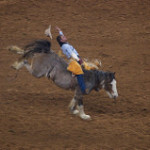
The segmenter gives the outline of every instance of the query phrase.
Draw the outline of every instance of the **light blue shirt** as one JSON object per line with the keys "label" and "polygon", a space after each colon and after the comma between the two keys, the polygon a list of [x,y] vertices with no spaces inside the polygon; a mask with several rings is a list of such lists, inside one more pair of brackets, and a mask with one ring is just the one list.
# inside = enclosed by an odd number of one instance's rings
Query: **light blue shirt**
{"label": "light blue shirt", "polygon": [[[79,56],[78,52],[76,50],[73,46],[68,43],[66,43],[62,45],[61,48],[63,52],[67,57],[69,60],[72,56],[72,53],[74,53],[78,56]],[[60,30],[59,35],[63,35],[63,32],[61,31]]]}
{"label": "light blue shirt", "polygon": [[73,52],[74,53],[78,56],[80,55],[78,53],[73,46],[68,43],[64,43],[66,44],[63,44],[61,48],[63,52],[67,57],[69,60],[71,57]]}

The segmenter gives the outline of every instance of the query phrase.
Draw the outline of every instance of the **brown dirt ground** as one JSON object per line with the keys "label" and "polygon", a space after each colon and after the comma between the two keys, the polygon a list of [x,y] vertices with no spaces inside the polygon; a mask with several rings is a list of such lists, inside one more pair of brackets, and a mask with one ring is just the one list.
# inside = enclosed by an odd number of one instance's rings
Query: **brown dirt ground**
{"label": "brown dirt ground", "polygon": [[[127,0],[123,1],[119,0],[29,0],[0,0],[0,94],[0,149],[3,150],[94,150],[122,150],[141,149],[146,150],[150,149],[150,0]],[[52,47],[56,52],[60,49],[55,39],[57,33],[54,28],[56,25],[62,28],[68,37],[70,42],[79,52],[81,56],[91,59],[97,58],[102,60],[103,70],[115,71],[117,78],[119,97],[116,104],[102,91],[99,93],[93,92],[88,96],[84,96],[85,112],[92,116],[92,121],[84,121],[77,117],[69,114],[68,104],[73,96],[73,92],[63,90],[57,87],[45,78],[37,79],[33,77],[23,68],[19,73],[18,77],[14,79],[16,71],[10,68],[11,64],[19,57],[7,51],[7,46],[14,45],[22,46],[35,39],[45,38],[43,33],[50,23],[52,26],[52,33],[54,38],[52,41]]]}

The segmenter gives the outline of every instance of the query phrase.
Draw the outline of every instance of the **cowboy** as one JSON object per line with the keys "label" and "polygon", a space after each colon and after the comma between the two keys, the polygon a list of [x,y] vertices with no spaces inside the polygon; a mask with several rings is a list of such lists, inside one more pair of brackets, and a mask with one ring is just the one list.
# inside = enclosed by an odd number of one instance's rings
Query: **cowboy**
{"label": "cowboy", "polygon": [[[56,39],[57,39],[57,41],[59,44],[62,50],[62,51],[67,57],[69,59],[73,58],[73,59],[77,61],[80,66],[81,69],[81,64],[82,66],[83,62],[78,53],[74,47],[68,43],[68,41],[66,37],[63,33],[61,29],[58,27],[56,27],[56,29],[59,33],[59,34]],[[78,83],[83,94],[87,94],[86,89],[86,88],[83,75],[83,71],[81,71],[81,73],[76,74],[76,75],[78,82]]]}
{"label": "cowboy", "polygon": [[[81,66],[83,63],[83,62],[78,53],[74,47],[68,43],[66,36],[63,34],[62,30],[58,27],[56,27],[56,29],[59,33],[59,34],[56,39],[57,39],[57,41],[61,48],[64,55],[66,55],[68,59],[73,59],[77,61],[74,61],[70,62],[70,63],[67,69],[75,74],[77,78],[78,83],[83,94],[87,94],[86,88],[83,75],[84,74],[82,70]],[[75,67],[72,67],[76,70],[80,70],[76,73],[75,73],[70,69],[73,69],[69,66],[71,66],[71,64],[75,65]],[[46,35],[50,37],[49,34],[46,34]],[[76,63],[74,62],[78,62],[79,63],[74,64]]]}

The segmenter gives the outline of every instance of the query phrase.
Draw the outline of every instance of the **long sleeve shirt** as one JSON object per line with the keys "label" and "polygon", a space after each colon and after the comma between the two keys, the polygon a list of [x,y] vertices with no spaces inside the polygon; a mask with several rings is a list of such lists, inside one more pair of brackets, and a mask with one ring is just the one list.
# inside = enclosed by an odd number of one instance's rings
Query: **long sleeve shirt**
{"label": "long sleeve shirt", "polygon": [[[79,55],[75,48],[67,42],[68,43],[64,43],[61,47],[61,48],[63,52],[67,57],[69,60],[72,56],[72,53],[76,54],[77,58]],[[61,31],[59,31],[59,35],[63,35],[63,32]]]}

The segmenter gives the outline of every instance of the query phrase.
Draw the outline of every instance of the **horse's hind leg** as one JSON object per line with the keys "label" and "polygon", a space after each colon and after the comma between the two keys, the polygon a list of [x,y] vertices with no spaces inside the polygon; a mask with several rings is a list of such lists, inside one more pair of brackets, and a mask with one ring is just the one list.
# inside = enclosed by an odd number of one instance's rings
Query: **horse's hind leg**
{"label": "horse's hind leg", "polygon": [[70,103],[69,106],[70,110],[72,114],[78,114],[79,112],[80,111],[76,109],[76,100],[77,99],[73,98]]}
{"label": "horse's hind leg", "polygon": [[14,62],[11,67],[17,70],[21,69],[24,65],[24,60],[23,59],[19,59],[19,60]]}
{"label": "horse's hind leg", "polygon": [[40,71],[36,71],[36,69],[34,69],[34,66],[31,62],[31,66],[27,61],[24,61],[24,65],[31,75],[32,74],[34,77],[39,78],[42,76],[42,75]]}
{"label": "horse's hind leg", "polygon": [[23,57],[20,57],[17,62],[16,60],[12,65],[11,67],[17,70],[21,69],[24,65],[25,67],[25,63],[28,61]]}
{"label": "horse's hind leg", "polygon": [[21,69],[24,65],[28,71],[32,74],[33,72],[32,65],[28,65],[30,64],[26,61],[28,60],[23,59],[19,59],[19,60],[15,62],[12,66],[12,67],[17,70]]}
{"label": "horse's hind leg", "polygon": [[69,105],[69,108],[72,114],[78,114],[79,112],[80,111],[76,109],[77,97],[76,95],[77,91],[75,91],[75,95],[71,101]]}
{"label": "horse's hind leg", "polygon": [[28,65],[30,64],[26,61],[25,60],[24,65],[29,72],[29,73],[33,74],[33,72],[32,65]]}

